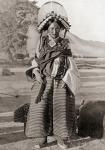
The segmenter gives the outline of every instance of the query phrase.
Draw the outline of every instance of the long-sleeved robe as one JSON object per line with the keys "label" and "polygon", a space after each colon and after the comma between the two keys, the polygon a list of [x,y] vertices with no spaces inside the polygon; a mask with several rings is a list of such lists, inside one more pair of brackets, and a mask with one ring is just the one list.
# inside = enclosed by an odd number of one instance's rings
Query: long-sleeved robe
{"label": "long-sleeved robe", "polygon": [[70,137],[74,131],[75,121],[75,93],[77,89],[79,76],[78,71],[72,58],[71,50],[69,47],[69,42],[67,39],[59,38],[56,41],[55,45],[53,46],[50,45],[50,41],[46,37],[45,41],[43,41],[39,56],[34,63],[33,69],[34,68],[38,67],[39,74],[45,81],[45,86],[42,94],[41,95],[39,103],[35,103],[37,98],[38,97],[41,86],[36,80],[35,82],[32,91],[31,98],[31,102],[27,120],[26,131],[26,136],[31,137],[37,138],[40,137],[46,137],[51,132],[55,135],[64,138]]}

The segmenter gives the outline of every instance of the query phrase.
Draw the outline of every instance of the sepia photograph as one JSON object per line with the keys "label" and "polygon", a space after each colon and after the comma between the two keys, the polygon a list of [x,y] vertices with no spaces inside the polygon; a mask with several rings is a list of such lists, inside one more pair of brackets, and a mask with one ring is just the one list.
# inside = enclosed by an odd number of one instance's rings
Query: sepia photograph
{"label": "sepia photograph", "polygon": [[0,0],[0,84],[0,150],[105,150],[105,73],[105,0],[33,0]]}

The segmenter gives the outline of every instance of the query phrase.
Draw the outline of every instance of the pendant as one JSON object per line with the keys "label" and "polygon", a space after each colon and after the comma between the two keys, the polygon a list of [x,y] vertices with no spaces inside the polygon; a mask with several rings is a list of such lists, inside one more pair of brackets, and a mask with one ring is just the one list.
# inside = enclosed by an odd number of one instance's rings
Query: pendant
{"label": "pendant", "polygon": [[53,47],[56,45],[55,41],[54,40],[50,40],[49,43],[50,46]]}

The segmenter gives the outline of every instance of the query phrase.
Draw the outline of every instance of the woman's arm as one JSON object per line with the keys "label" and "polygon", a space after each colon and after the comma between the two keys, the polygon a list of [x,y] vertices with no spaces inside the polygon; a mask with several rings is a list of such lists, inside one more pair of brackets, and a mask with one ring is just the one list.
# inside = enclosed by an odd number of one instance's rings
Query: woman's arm
{"label": "woman's arm", "polygon": [[55,77],[57,74],[59,66],[60,66],[60,62],[59,57],[55,59],[53,63],[53,71],[52,69],[51,77]]}
{"label": "woman's arm", "polygon": [[41,77],[38,65],[37,61],[34,59],[33,58],[32,65],[33,68],[32,73],[32,77],[33,79],[38,81],[40,83],[44,82],[43,81]]}
{"label": "woman's arm", "polygon": [[26,75],[33,79],[34,80],[36,80],[41,83],[42,81],[41,76],[39,71],[39,67],[36,59],[35,56],[38,58],[40,54],[39,51],[40,39],[37,43],[36,49],[34,49],[34,51],[33,56],[32,54],[30,59],[31,63],[31,67],[26,71]]}

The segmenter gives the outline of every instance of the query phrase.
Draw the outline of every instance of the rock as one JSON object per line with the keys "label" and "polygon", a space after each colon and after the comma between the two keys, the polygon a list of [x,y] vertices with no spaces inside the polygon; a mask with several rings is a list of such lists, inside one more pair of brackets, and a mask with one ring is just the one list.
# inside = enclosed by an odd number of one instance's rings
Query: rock
{"label": "rock", "polygon": [[105,111],[105,101],[97,101],[93,102],[91,101],[89,102],[84,104],[82,108],[80,110],[78,121],[78,134],[79,136],[83,136],[84,137],[89,136],[93,138],[102,138],[103,136],[103,132],[104,128],[103,126],[103,122]]}
{"label": "rock", "polygon": [[10,76],[15,74],[15,73],[10,71],[10,69],[5,67],[5,68],[2,69],[2,76]]}

